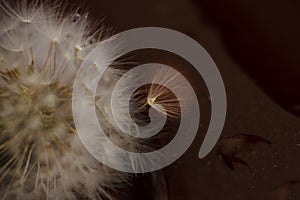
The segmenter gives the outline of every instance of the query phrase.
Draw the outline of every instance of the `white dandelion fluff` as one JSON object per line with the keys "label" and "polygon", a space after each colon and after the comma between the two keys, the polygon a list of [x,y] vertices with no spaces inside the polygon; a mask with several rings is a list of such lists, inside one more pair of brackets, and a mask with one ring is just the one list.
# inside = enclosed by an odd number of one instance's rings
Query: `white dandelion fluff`
{"label": "white dandelion fluff", "polygon": [[[0,45],[0,193],[1,199],[74,199],[81,198],[98,199],[102,197],[111,198],[106,189],[115,189],[124,179],[123,175],[104,166],[90,155],[81,143],[74,127],[71,105],[72,97],[72,87],[77,70],[85,57],[97,42],[97,33],[92,32],[92,27],[88,21],[87,15],[79,15],[76,9],[65,15],[63,6],[52,6],[43,4],[38,1],[24,1],[14,4],[1,0]],[[98,98],[103,101],[97,106],[100,107],[100,119],[115,140],[122,145],[131,141],[115,136],[109,118],[104,111],[107,103],[106,96],[109,92],[111,83],[115,81],[113,75],[120,72],[112,70],[105,77],[108,86],[104,85],[104,91]],[[109,60],[115,58],[107,53],[103,52],[103,59]],[[110,155],[115,156],[117,162],[118,156],[112,151]]]}
{"label": "white dandelion fluff", "polygon": [[[116,169],[133,169],[138,172],[143,172],[149,163],[157,162],[161,158],[170,154],[152,154],[157,157],[145,158],[137,153],[130,154],[128,159],[127,152],[140,152],[144,150],[152,150],[147,142],[143,143],[138,140],[154,136],[163,129],[168,118],[178,119],[184,114],[191,95],[192,88],[181,74],[164,66],[152,66],[146,65],[141,68],[135,68],[126,72],[120,69],[112,68],[106,70],[105,66],[118,58],[118,49],[101,47],[96,57],[88,56],[100,40],[102,30],[93,32],[93,27],[89,22],[87,15],[78,13],[78,8],[70,12],[66,12],[64,5],[60,4],[55,6],[43,3],[38,0],[30,1],[24,0],[15,4],[0,0],[1,4],[0,41],[0,198],[5,199],[78,199],[82,198],[93,199],[112,198],[108,191],[120,187],[127,178],[124,174],[107,167],[92,156],[94,153],[103,158],[109,157],[110,166],[120,166]],[[95,131],[90,121],[90,113],[79,113],[83,121],[84,137],[88,140],[88,145],[92,144],[92,152],[88,152],[80,140],[79,133],[75,128],[76,116],[72,110],[73,85],[77,74],[83,61],[90,65],[83,67],[83,73],[89,74],[86,82],[91,84],[84,84],[82,96],[84,100],[79,102],[78,106],[84,110],[91,107],[96,108],[98,120],[110,142],[102,136],[88,134]],[[148,109],[150,121],[147,125],[145,118],[136,118],[132,115]],[[91,87],[100,76],[102,81],[95,84],[99,86],[94,99]],[[117,146],[128,151],[124,152],[112,147],[112,142]]]}

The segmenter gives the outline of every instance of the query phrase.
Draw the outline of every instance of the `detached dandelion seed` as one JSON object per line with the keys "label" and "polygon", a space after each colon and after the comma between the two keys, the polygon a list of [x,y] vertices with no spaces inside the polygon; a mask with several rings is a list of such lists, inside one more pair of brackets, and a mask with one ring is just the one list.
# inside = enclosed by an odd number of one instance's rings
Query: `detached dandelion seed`
{"label": "detached dandelion seed", "polygon": [[[174,70],[170,70],[170,68],[162,68],[156,72],[153,78],[153,83],[146,89],[145,93],[147,94],[146,105],[150,106],[162,115],[166,115],[172,119],[176,119],[180,117],[182,113],[181,114],[181,109],[186,110],[187,106],[185,101],[188,99],[189,94],[184,85],[183,76],[178,72]],[[154,84],[158,82],[161,84]],[[177,92],[177,97],[176,95],[174,92]]]}

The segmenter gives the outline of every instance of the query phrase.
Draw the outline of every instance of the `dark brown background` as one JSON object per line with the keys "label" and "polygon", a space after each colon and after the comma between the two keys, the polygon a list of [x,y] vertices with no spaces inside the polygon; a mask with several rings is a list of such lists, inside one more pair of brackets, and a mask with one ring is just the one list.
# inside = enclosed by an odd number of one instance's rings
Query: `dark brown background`
{"label": "dark brown background", "polygon": [[[260,136],[270,141],[273,145],[258,144],[250,151],[243,152],[238,156],[248,163],[249,168],[243,165],[237,165],[235,170],[229,169],[216,153],[216,149],[204,159],[199,160],[197,156],[207,125],[207,119],[203,119],[198,136],[189,150],[181,159],[164,170],[166,178],[169,200],[216,200],[220,199],[229,200],[235,200],[272,199],[277,200],[300,199],[300,186],[289,184],[293,180],[300,180],[300,120],[296,115],[300,114],[293,108],[300,103],[300,58],[300,2],[296,0],[218,0],[136,0],[122,1],[112,0],[108,1],[86,0],[86,4],[94,19],[105,18],[105,26],[113,27],[116,33],[127,29],[146,26],[156,26],[174,29],[189,35],[203,45],[213,58],[220,70],[224,80],[228,97],[228,114],[224,130],[221,137],[221,141],[225,138],[239,134],[251,134]],[[139,199],[145,199],[151,192],[150,191],[140,192],[143,197],[135,197]],[[162,56],[165,62],[181,65],[180,62],[169,60]],[[202,99],[203,105],[210,104],[205,95]],[[142,188],[136,187],[132,191],[138,192]],[[199,78],[199,87],[203,84]]]}

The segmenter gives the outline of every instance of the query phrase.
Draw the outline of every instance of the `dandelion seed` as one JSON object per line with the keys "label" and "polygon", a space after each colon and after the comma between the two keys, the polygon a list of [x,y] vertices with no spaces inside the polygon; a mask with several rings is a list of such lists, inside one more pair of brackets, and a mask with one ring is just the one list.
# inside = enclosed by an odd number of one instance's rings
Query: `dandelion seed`
{"label": "dandelion seed", "polygon": [[[181,109],[184,111],[187,107],[186,103],[188,99],[189,94],[184,84],[184,77],[178,72],[174,70],[171,70],[167,68],[162,68],[156,72],[153,78],[153,84],[149,84],[151,85],[145,89],[144,93],[147,94],[146,105],[148,105],[163,115],[166,115],[172,119],[178,119],[181,115]],[[161,84],[155,84],[159,82]],[[177,93],[177,97],[176,94],[174,94]]]}

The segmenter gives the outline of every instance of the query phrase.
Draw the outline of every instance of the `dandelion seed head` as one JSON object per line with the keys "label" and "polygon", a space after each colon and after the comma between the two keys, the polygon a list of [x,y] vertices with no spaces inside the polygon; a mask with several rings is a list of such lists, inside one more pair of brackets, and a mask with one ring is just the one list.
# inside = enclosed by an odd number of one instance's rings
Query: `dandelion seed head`
{"label": "dandelion seed head", "polygon": [[[88,20],[87,15],[77,13],[78,9],[74,9],[71,13],[65,13],[63,5],[53,6],[36,1],[29,1],[25,0],[14,4],[6,1],[1,1],[0,46],[0,198],[5,199],[74,199],[81,198],[98,199],[102,197],[111,198],[105,188],[113,188],[124,181],[124,175],[106,167],[90,155],[82,144],[74,125],[74,121],[71,108],[73,83],[77,72],[83,60],[98,41],[98,36],[100,32],[94,31]],[[116,132],[110,122],[110,116],[107,116],[106,108],[109,103],[108,97],[111,92],[111,84],[116,81],[112,76],[115,72],[107,74],[105,83],[102,87],[104,91],[98,94],[101,101],[98,106],[101,111],[99,120],[103,122],[105,128],[121,145],[130,141],[124,141],[123,138],[113,136]],[[103,52],[104,62],[111,59],[109,53]],[[116,157],[116,163],[120,156],[107,149],[110,156]],[[82,103],[90,106],[89,102]]]}

